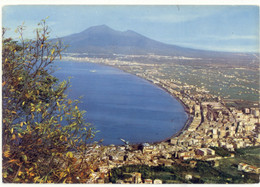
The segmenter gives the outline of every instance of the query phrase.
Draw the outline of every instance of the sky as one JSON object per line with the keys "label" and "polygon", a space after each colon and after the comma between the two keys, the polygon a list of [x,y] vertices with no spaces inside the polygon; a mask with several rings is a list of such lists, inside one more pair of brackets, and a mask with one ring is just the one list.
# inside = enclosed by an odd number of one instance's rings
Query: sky
{"label": "sky", "polygon": [[35,35],[34,31],[37,27],[37,23],[42,19],[48,17],[47,22],[52,31],[51,37],[61,37],[82,31],[90,27],[104,24],[116,30],[123,31],[132,30],[152,39],[166,43],[185,47],[208,50],[239,52],[259,52],[259,7],[246,5],[237,6],[223,5],[216,5],[212,6],[200,5],[189,6],[185,5],[166,5],[162,6],[154,5],[147,5],[143,6],[139,5],[86,5],[11,5],[2,7],[2,25],[10,29],[7,34],[15,38],[16,37],[14,31],[16,27],[24,22],[26,29],[25,37],[31,38]]}

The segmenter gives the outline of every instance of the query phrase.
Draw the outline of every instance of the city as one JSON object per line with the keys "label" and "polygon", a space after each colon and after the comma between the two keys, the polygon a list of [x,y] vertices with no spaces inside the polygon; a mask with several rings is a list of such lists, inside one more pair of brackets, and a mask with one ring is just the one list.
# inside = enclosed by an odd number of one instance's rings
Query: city
{"label": "city", "polygon": [[[106,177],[108,177],[111,169],[125,165],[171,166],[177,163],[193,159],[198,160],[211,161],[216,168],[223,157],[215,154],[215,150],[210,147],[222,147],[231,152],[236,149],[255,146],[259,146],[260,142],[259,127],[259,109],[256,101],[251,108],[238,108],[227,106],[224,100],[219,96],[211,94],[204,86],[200,87],[183,83],[177,79],[167,79],[168,75],[161,70],[167,67],[168,64],[149,64],[111,59],[66,56],[63,60],[72,60],[82,62],[89,62],[112,66],[145,79],[165,90],[182,103],[189,117],[185,125],[181,131],[164,141],[150,144],[146,143],[138,146],[136,145],[113,146],[99,146],[93,147],[93,152],[89,153],[88,159],[97,160],[98,167],[89,183],[104,183]],[[259,166],[253,166],[239,162],[238,170],[259,174]],[[132,179],[127,181],[120,180],[116,183],[151,183],[151,180],[142,181],[137,179],[136,174],[132,174]],[[187,179],[192,178],[192,176],[186,175]],[[196,161],[190,161],[191,163],[196,165]],[[162,183],[158,180],[153,183]],[[234,158],[234,153],[229,156]]]}
{"label": "city", "polygon": [[183,3],[171,2],[159,5],[151,3],[96,4],[80,3],[42,3],[38,4],[16,3],[10,1],[2,3],[2,167],[2,183],[7,185],[15,183],[114,184],[258,184],[260,177],[260,120],[259,13],[259,3],[255,1],[248,3]]}

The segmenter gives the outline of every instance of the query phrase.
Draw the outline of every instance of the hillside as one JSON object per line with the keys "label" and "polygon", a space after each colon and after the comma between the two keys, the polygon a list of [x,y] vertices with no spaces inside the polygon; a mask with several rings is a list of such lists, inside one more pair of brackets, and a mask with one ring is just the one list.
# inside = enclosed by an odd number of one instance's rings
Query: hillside
{"label": "hillside", "polygon": [[152,54],[172,56],[180,56],[202,58],[208,58],[206,59],[217,58],[223,61],[223,59],[227,60],[238,61],[246,62],[251,61],[256,58],[254,54],[244,53],[237,53],[221,52],[209,51],[187,48],[181,47],[179,46],[166,44],[149,38],[131,30],[123,31],[117,31],[105,25],[91,27],[79,33],[74,34],[67,36],[61,38],[64,44],[69,45],[67,52],[80,53],[84,53],[102,55],[122,54],[133,55],[143,55]]}

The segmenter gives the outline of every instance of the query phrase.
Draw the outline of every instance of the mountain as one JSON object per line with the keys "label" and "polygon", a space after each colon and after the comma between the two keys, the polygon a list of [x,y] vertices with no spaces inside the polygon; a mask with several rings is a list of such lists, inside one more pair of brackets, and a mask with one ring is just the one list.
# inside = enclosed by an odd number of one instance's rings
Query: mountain
{"label": "mountain", "polygon": [[74,34],[67,36],[61,38],[64,44],[70,45],[66,52],[86,53],[91,54],[103,54],[107,55],[114,54],[123,54],[140,55],[151,54],[151,53],[160,55],[177,56],[192,57],[217,58],[221,57],[230,59],[234,60],[234,58],[241,60],[241,58],[250,59],[254,55],[250,55],[242,53],[237,53],[219,52],[200,50],[188,48],[181,47],[179,46],[166,44],[149,38],[130,30],[122,32],[121,31],[117,31],[105,25],[91,27],[79,33]]}
{"label": "mountain", "polygon": [[196,50],[187,48],[177,47],[179,46],[165,44],[148,38],[142,35],[130,30],[122,32],[114,30],[104,24],[103,25],[91,27],[79,33],[74,34],[67,36],[61,38],[65,44],[69,45],[68,52],[88,53],[97,54],[146,54],[151,53],[165,55],[174,55],[193,54],[197,54],[201,50]]}

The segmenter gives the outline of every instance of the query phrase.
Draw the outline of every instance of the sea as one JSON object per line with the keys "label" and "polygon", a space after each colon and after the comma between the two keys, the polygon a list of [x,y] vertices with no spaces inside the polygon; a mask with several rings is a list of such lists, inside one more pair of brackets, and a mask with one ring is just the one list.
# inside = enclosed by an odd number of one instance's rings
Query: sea
{"label": "sea", "polygon": [[93,63],[66,61],[56,62],[57,70],[54,74],[60,81],[67,80],[71,76],[71,86],[68,91],[68,97],[72,99],[77,99],[82,96],[79,108],[88,112],[85,115],[86,122],[92,123],[98,132],[95,137],[95,140],[103,139],[102,145],[123,145],[124,143],[121,139],[127,140],[130,144],[151,143],[162,141],[170,137],[182,129],[188,117],[184,110],[183,106],[177,100],[164,90],[146,80],[113,67]]}

